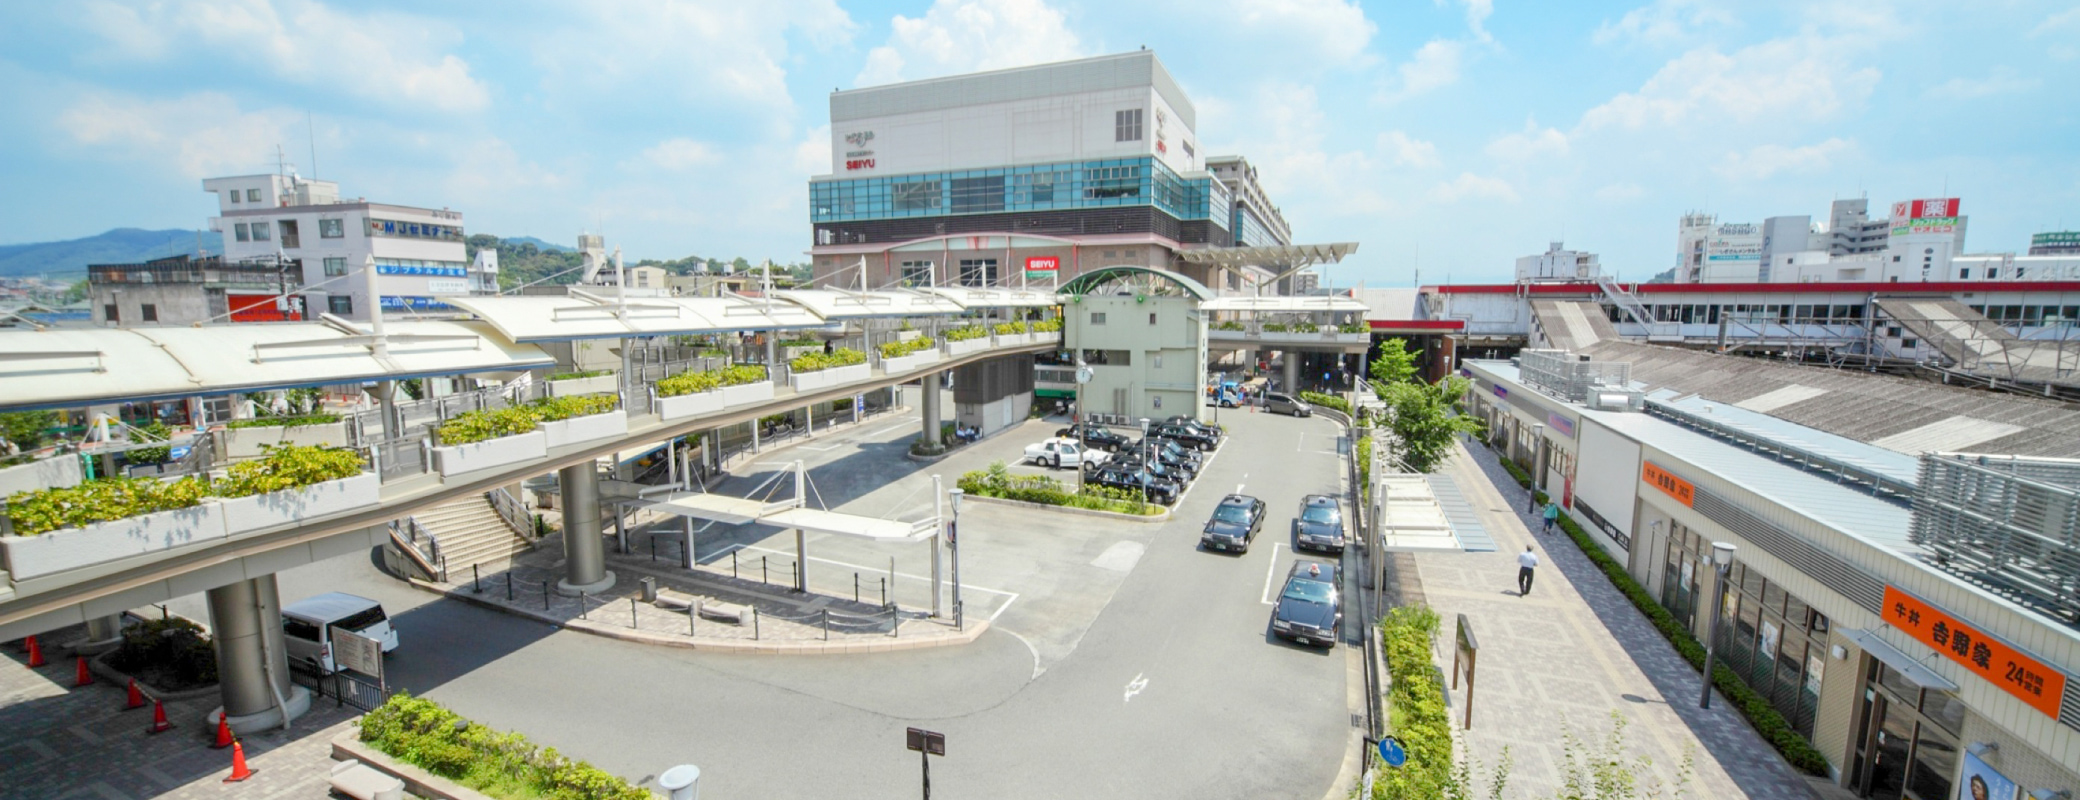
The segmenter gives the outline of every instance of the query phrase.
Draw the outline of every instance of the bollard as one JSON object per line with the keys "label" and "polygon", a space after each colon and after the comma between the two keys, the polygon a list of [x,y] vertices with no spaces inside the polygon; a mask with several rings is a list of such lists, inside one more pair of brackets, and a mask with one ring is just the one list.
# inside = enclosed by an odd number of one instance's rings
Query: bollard
{"label": "bollard", "polygon": [[754,623],[754,640],[758,640],[761,638],[760,633],[760,625],[759,616],[756,608],[751,609]]}
{"label": "bollard", "polygon": [[884,577],[880,579],[881,587],[881,604],[885,609],[888,605],[888,594],[887,579]]}
{"label": "bollard", "polygon": [[957,600],[954,604],[954,613],[957,631],[964,631],[964,602]]}
{"label": "bollard", "polygon": [[482,594],[483,590],[481,586],[481,578],[478,564],[472,563],[473,583],[473,593],[478,594]]}
{"label": "bollard", "polygon": [[509,603],[514,600],[514,588],[512,572],[509,564],[509,569],[507,573],[507,594]]}
{"label": "bollard", "polygon": [[804,584],[801,578],[801,566],[799,562],[794,562],[790,564],[790,585],[796,591],[801,591],[805,592]]}
{"label": "bollard", "polygon": [[826,643],[829,639],[830,628],[829,625],[829,612],[827,608],[822,610],[822,616],[823,638]]}
{"label": "bollard", "polygon": [[859,574],[855,571],[855,603],[858,603],[860,598],[860,587]]}
{"label": "bollard", "polygon": [[542,583],[542,589],[544,597],[544,611],[550,610],[550,592],[549,581],[545,580]]}
{"label": "bollard", "polygon": [[738,551],[732,550],[730,554],[731,556],[731,560],[732,578],[738,578]]}
{"label": "bollard", "polygon": [[768,563],[768,557],[762,555],[761,560],[761,583],[764,584],[768,583],[769,572]]}
{"label": "bollard", "polygon": [[700,601],[696,601],[688,605],[689,627],[689,636],[693,636],[697,637],[697,627],[698,609],[700,605]]}
{"label": "bollard", "polygon": [[656,560],[656,541],[654,533],[650,540],[650,560],[654,563]]}
{"label": "bollard", "polygon": [[631,629],[639,629],[637,614],[637,601],[634,597],[630,598],[631,608]]}
{"label": "bollard", "polygon": [[587,618],[587,593],[581,589],[578,596],[580,603],[580,615],[582,620]]}

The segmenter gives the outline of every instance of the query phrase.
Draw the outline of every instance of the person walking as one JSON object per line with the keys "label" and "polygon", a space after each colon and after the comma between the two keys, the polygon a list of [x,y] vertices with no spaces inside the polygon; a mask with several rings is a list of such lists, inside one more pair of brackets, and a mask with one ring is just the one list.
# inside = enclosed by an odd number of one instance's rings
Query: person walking
{"label": "person walking", "polygon": [[1557,502],[1549,498],[1548,502],[1545,506],[1543,512],[1543,534],[1551,534],[1561,511]]}
{"label": "person walking", "polygon": [[1520,597],[1529,594],[1534,578],[1534,571],[1540,561],[1531,546],[1527,545],[1523,553],[1519,553],[1518,560],[1520,567],[1517,579],[1520,591]]}

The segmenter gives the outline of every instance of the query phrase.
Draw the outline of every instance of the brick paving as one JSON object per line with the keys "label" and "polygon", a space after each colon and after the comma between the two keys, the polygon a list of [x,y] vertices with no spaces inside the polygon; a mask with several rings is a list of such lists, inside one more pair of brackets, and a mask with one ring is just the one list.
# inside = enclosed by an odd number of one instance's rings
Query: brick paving
{"label": "brick paving", "polygon": [[[1446,468],[1470,498],[1500,548],[1494,553],[1420,553],[1415,556],[1423,593],[1444,619],[1436,662],[1450,680],[1453,620],[1462,612],[1473,622],[1481,647],[1473,729],[1460,732],[1463,744],[1491,767],[1506,745],[1514,762],[1509,783],[1511,796],[1546,796],[1560,788],[1563,729],[1587,739],[1598,739],[1610,730],[1613,711],[1626,720],[1626,751],[1652,761],[1643,778],[1673,787],[1686,757],[1694,763],[1682,794],[1695,797],[1805,798],[1813,795],[1807,783],[1720,697],[1709,711],[1698,709],[1699,675],[1563,533],[1534,534],[1539,523],[1526,508],[1528,497],[1487,449],[1460,447]],[[1542,560],[1530,595],[1518,597],[1516,556],[1529,543]],[[1450,695],[1455,731],[1464,712],[1464,686]]]}
{"label": "brick paving", "polygon": [[[326,796],[332,738],[350,729],[359,712],[351,707],[337,708],[332,700],[314,700],[311,712],[292,722],[290,730],[252,734],[242,739],[249,767],[256,772],[249,780],[234,784],[221,782],[230,772],[232,751],[209,749],[210,733],[202,718],[221,703],[215,694],[165,703],[173,729],[155,736],[144,732],[151,721],[151,708],[124,711],[125,687],[102,680],[85,687],[73,688],[74,662],[45,647],[52,664],[34,670],[26,667],[27,655],[11,644],[0,659],[0,797],[57,800],[126,800],[134,798],[314,798]],[[83,632],[77,627],[40,637],[44,641],[67,641]]]}

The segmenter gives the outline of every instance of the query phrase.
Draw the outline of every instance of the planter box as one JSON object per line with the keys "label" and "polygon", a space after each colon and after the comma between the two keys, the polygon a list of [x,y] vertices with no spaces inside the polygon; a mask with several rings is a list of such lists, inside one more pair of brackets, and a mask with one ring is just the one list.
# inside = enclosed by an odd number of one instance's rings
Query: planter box
{"label": "planter box", "polygon": [[220,501],[226,535],[235,536],[263,529],[374,506],[380,503],[380,477],[373,472],[352,477],[294,489]]}
{"label": "planter box", "polygon": [[618,376],[610,374],[586,378],[551,381],[547,382],[550,395],[557,397],[604,393],[614,393],[619,391]]}
{"label": "planter box", "polygon": [[950,357],[958,357],[988,349],[992,346],[992,341],[988,335],[979,338],[960,341],[950,341],[946,343],[945,348]]}
{"label": "planter box", "polygon": [[346,446],[347,442],[346,426],[344,421],[323,424],[294,427],[269,426],[265,427],[227,428],[223,431],[223,439],[227,456],[232,459],[250,459],[264,456],[263,445],[277,445],[281,444]]}
{"label": "planter box", "polygon": [[722,387],[721,392],[723,407],[734,407],[749,404],[767,402],[774,399],[774,383],[769,380],[753,383]]}
{"label": "planter box", "polygon": [[607,438],[624,436],[628,433],[627,412],[620,410],[611,412],[540,423],[540,430],[546,436],[546,447],[554,448]]}
{"label": "planter box", "polygon": [[84,528],[57,530],[38,535],[0,537],[0,551],[5,553],[8,570],[16,580],[69,570],[138,555],[149,554],[223,539],[226,534],[222,505],[213,501],[198,506],[94,524]]}
{"label": "planter box", "polygon": [[1025,333],[1004,335],[1002,334],[996,335],[996,347],[1021,347],[1036,344],[1035,334],[1029,332]]}
{"label": "planter box", "polygon": [[871,377],[870,367],[866,363],[848,366],[832,368],[810,373],[796,373],[790,376],[790,383],[797,392],[815,391],[848,383],[866,380]]}
{"label": "planter box", "polygon": [[658,407],[661,418],[668,421],[719,412],[725,407],[723,391],[718,390],[691,394],[658,398]]}
{"label": "planter box", "polygon": [[42,460],[0,469],[0,497],[6,497],[18,492],[39,489],[69,487],[79,484],[83,479],[80,456],[73,454],[60,454]]}
{"label": "planter box", "polygon": [[547,454],[546,435],[539,430],[528,433],[451,447],[437,447],[433,449],[434,468],[443,476],[466,473],[508,465],[532,459],[545,459]]}
{"label": "planter box", "polygon": [[897,341],[909,341],[917,338],[922,335],[922,331],[912,330],[900,330],[896,332]]}
{"label": "planter box", "polygon": [[907,372],[939,361],[944,357],[939,349],[929,349],[894,358],[884,358],[882,364],[884,374],[893,374]]}

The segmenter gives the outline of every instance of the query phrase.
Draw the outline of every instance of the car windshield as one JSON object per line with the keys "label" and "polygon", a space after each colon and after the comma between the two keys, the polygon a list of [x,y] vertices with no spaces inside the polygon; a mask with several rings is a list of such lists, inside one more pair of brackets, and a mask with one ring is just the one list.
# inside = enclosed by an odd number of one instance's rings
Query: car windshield
{"label": "car windshield", "polygon": [[1322,505],[1320,506],[1309,506],[1302,516],[1302,520],[1313,523],[1335,524],[1340,522],[1340,513],[1337,507]]}
{"label": "car windshield", "polygon": [[1287,599],[1291,599],[1322,603],[1332,602],[1335,597],[1335,589],[1331,584],[1323,581],[1302,579],[1296,579],[1288,582],[1282,596]]}
{"label": "car windshield", "polygon": [[1238,524],[1246,524],[1248,520],[1248,512],[1244,507],[1233,505],[1224,505],[1217,508],[1213,516],[1215,521]]}

